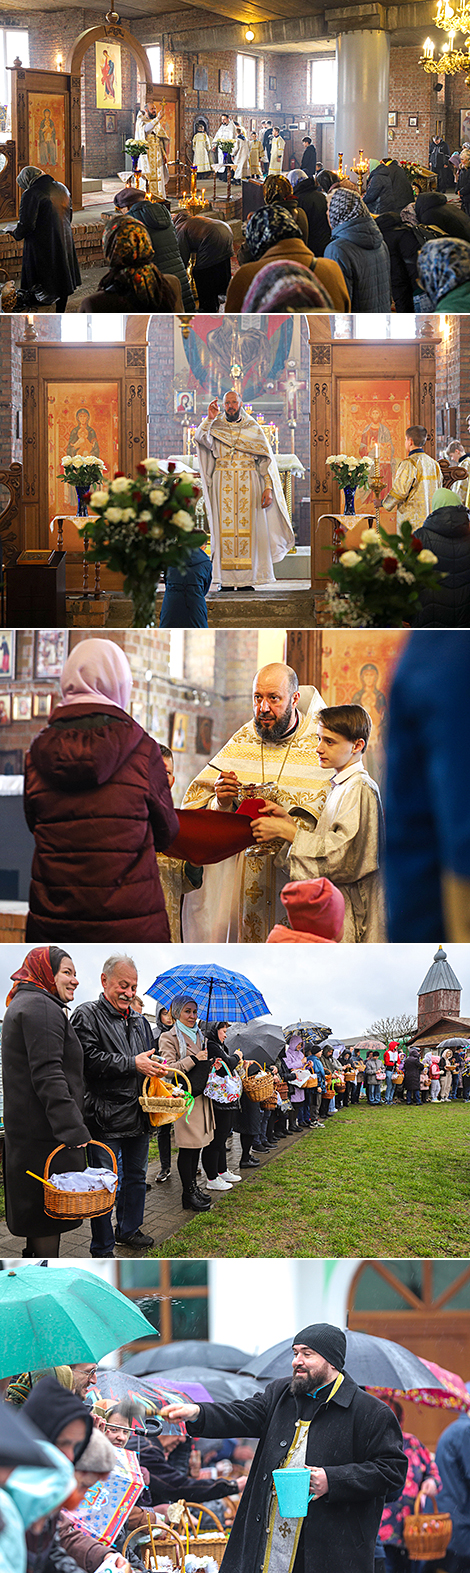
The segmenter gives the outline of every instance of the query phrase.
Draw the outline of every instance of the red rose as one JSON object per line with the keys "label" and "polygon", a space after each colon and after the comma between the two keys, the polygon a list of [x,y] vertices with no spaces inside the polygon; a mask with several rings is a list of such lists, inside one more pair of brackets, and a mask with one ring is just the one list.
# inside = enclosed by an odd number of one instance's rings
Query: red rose
{"label": "red rose", "polygon": [[83,494],[83,500],[87,505],[91,498],[91,488],[90,488],[84,493]]}
{"label": "red rose", "polygon": [[412,535],[410,543],[411,550],[418,554],[422,549],[422,542],[414,535]]}
{"label": "red rose", "polygon": [[398,561],[394,556],[388,556],[382,559],[382,565],[384,572],[390,575],[394,574],[399,566]]}
{"label": "red rose", "polygon": [[114,479],[119,478],[124,478],[125,473],[126,472],[116,471],[114,477]]}
{"label": "red rose", "polygon": [[170,461],[171,462],[168,462],[167,470],[168,468],[168,473],[172,473],[175,471],[176,467],[175,463]]}
{"label": "red rose", "polygon": [[139,531],[145,536],[148,532],[148,524],[145,522],[141,522],[137,521]]}
{"label": "red rose", "polygon": [[142,500],[142,496],[143,494],[139,491],[133,493],[133,501],[136,503],[140,503]]}
{"label": "red rose", "polygon": [[137,465],[137,473],[146,477],[147,472],[145,466],[142,462]]}
{"label": "red rose", "polygon": [[166,519],[171,518],[174,510],[170,507],[167,506],[166,508],[162,509],[162,518]]}

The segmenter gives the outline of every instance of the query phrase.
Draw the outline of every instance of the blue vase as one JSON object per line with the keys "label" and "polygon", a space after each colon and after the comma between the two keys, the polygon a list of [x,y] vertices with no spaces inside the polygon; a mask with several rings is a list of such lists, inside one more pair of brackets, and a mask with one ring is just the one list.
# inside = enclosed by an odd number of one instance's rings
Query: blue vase
{"label": "blue vase", "polygon": [[355,494],[357,487],[349,485],[350,486],[344,486],[343,490],[344,494],[344,515],[355,515]]}
{"label": "blue vase", "polygon": [[84,499],[88,496],[90,490],[90,486],[89,484],[85,486],[75,486],[78,504],[76,518],[88,518],[88,509],[87,504]]}

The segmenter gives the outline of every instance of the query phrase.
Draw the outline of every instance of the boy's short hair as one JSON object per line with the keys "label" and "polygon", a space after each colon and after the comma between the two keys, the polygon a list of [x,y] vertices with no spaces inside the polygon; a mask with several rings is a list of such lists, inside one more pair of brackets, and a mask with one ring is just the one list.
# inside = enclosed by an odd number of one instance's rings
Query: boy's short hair
{"label": "boy's short hair", "polygon": [[370,737],[372,722],[370,715],[361,705],[355,704],[324,707],[318,714],[317,720],[323,726],[352,742],[356,742],[363,738],[366,748]]}
{"label": "boy's short hair", "polygon": [[427,428],[421,426],[410,426],[406,431],[405,435],[412,440],[413,444],[417,447],[422,447],[427,442],[428,438]]}
{"label": "boy's short hair", "polygon": [[159,743],[160,752],[163,758],[169,760],[173,768],[174,760],[172,750],[166,745]]}

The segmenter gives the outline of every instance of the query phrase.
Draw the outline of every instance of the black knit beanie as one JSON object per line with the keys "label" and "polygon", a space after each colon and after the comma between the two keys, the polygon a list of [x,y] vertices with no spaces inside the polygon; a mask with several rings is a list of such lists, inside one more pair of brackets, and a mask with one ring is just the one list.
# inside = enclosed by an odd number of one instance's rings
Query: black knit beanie
{"label": "black knit beanie", "polygon": [[293,1345],[304,1345],[321,1356],[338,1371],[343,1371],[346,1357],[346,1336],[342,1330],[329,1324],[320,1323],[308,1326],[300,1331],[293,1340]]}

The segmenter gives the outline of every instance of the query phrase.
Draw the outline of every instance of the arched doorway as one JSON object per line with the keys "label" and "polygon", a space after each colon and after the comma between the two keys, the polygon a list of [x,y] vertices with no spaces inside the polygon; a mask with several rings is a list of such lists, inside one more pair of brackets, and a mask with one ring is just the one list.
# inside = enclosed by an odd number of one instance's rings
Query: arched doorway
{"label": "arched doorway", "polygon": [[[431,1360],[460,1375],[464,1381],[470,1379],[470,1263],[456,1260],[371,1260],[361,1264],[353,1278],[348,1296],[348,1325],[351,1330],[374,1334],[401,1343],[420,1357]],[[404,1429],[416,1432],[427,1445],[434,1448],[440,1434],[458,1415],[453,1412],[405,1403]]]}
{"label": "arched doorway", "polygon": [[72,204],[75,210],[82,207],[82,178],[81,155],[82,136],[81,115],[81,69],[85,55],[90,46],[97,42],[113,41],[128,49],[136,62],[139,77],[149,90],[152,85],[152,74],[149,60],[144,48],[125,24],[119,20],[116,22],[106,21],[85,30],[79,35],[69,50],[65,68],[70,77],[71,91],[71,184]]}

